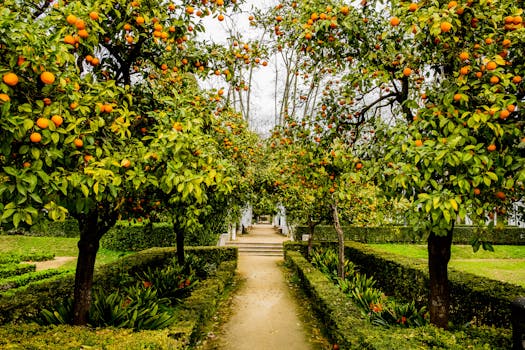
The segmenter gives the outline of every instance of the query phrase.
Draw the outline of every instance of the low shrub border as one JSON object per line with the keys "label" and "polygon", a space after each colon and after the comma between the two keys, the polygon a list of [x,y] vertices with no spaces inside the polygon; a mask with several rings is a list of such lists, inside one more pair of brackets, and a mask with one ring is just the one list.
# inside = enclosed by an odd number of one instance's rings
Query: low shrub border
{"label": "low shrub border", "polygon": [[[426,243],[426,237],[416,234],[411,227],[401,226],[366,227],[348,226],[344,226],[345,239],[365,243]],[[506,227],[502,229],[486,229],[481,236],[477,233],[477,228],[469,226],[458,226],[454,228],[453,244],[471,244],[472,240],[478,237],[482,237],[484,241],[494,244],[517,245],[525,245],[525,228],[513,227]],[[337,236],[333,226],[323,225],[319,225],[315,227],[314,241],[337,241]],[[297,226],[294,231],[294,238],[297,242],[302,240],[302,235],[308,234],[308,227],[304,226]]]}
{"label": "low shrub border", "polygon": [[[179,308],[176,312],[177,320],[172,326],[162,330],[133,332],[131,330],[107,328],[101,329],[91,329],[84,327],[62,326],[54,326],[42,327],[31,324],[6,325],[0,328],[0,348],[11,346],[10,348],[16,349],[15,344],[20,348],[45,349],[75,348],[92,347],[107,349],[170,349],[174,350],[191,348],[200,337],[203,329],[212,316],[217,310],[218,302],[228,285],[232,282],[237,264],[236,260],[220,262],[214,276],[201,282]],[[221,256],[232,256],[228,253]]]}
{"label": "low shrub border", "polygon": [[[19,322],[36,317],[41,309],[52,309],[53,304],[64,300],[72,295],[74,282],[74,272],[52,278],[36,282],[15,290],[0,293],[0,324],[11,322]],[[94,278],[94,284],[108,287],[116,284],[123,273],[133,273],[147,266],[157,267],[176,255],[176,248],[151,248],[122,258],[112,263],[97,268]],[[224,261],[237,261],[237,249],[230,247],[189,247],[185,250],[189,253],[194,252],[207,263],[218,266]]]}
{"label": "low shrub border", "polygon": [[[427,349],[431,348],[450,349],[508,349],[511,345],[511,338],[510,331],[487,328],[470,328],[468,333],[462,331],[450,332],[441,330],[431,326],[412,328],[386,328],[372,325],[366,321],[357,308],[329,279],[316,269],[298,252],[286,248],[285,253],[286,262],[297,275],[307,296],[311,299],[313,307],[325,324],[328,335],[342,349],[396,349],[400,348],[415,349]],[[288,248],[297,248],[297,245],[289,245]]]}
{"label": "low shrub border", "polygon": [[[525,289],[515,285],[449,269],[449,279],[451,286],[451,321],[457,325],[463,325],[468,323],[506,328],[511,329],[511,302],[521,296],[525,296]],[[382,289],[385,293],[401,300],[414,301],[420,306],[428,304],[428,274],[426,262],[378,251],[364,244],[356,242],[345,242],[345,254],[362,272],[372,277],[376,280],[378,288]],[[287,243],[286,248],[306,252],[306,243]],[[326,245],[333,245],[333,243],[322,243]]]}

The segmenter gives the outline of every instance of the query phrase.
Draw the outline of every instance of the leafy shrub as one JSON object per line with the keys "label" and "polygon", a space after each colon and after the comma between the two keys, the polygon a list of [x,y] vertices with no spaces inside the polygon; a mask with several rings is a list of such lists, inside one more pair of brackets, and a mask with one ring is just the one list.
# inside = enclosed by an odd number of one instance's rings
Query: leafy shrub
{"label": "leafy shrub", "polygon": [[9,263],[5,264],[1,264],[0,267],[0,279],[2,279],[13,276],[21,275],[25,273],[34,272],[36,268],[37,267],[33,264],[26,264],[12,263]]}
{"label": "leafy shrub", "polygon": [[138,223],[118,222],[115,226],[108,231],[102,238],[100,242],[101,247],[107,249],[119,251],[137,251],[155,247],[170,247],[175,245],[175,235],[172,224],[167,222],[155,223]]}
{"label": "leafy shrub", "polygon": [[15,288],[17,288],[33,282],[49,278],[49,277],[62,274],[67,271],[62,270],[52,269],[40,271],[27,273],[21,275],[0,279],[0,292]]}
{"label": "leafy shrub", "polygon": [[403,303],[385,296],[381,290],[375,287],[375,280],[371,277],[356,272],[351,262],[345,261],[345,272],[346,279],[343,280],[337,277],[337,263],[338,259],[337,254],[334,249],[321,249],[320,254],[317,248],[312,255],[312,265],[314,266],[338,285],[343,293],[352,299],[361,310],[364,316],[368,318],[371,323],[379,325],[421,326],[427,323],[425,307],[418,309],[413,301],[410,303]]}
{"label": "leafy shrub", "polygon": [[0,254],[0,264],[13,263],[17,263],[25,261],[30,261],[34,262],[39,261],[46,261],[54,259],[55,256],[54,253],[40,253],[34,252],[32,253],[4,253]]}

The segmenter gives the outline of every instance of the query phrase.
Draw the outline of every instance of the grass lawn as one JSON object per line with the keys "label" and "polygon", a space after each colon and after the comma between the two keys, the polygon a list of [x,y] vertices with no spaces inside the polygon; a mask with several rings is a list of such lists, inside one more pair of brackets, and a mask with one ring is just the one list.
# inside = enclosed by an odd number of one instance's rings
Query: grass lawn
{"label": "grass lawn", "polygon": [[[468,245],[454,245],[452,248],[452,257],[448,267],[458,270],[511,283],[525,287],[525,246],[494,246],[494,252],[480,250],[474,254],[472,247]],[[426,245],[390,244],[371,244],[369,245],[379,250],[401,255],[412,258],[426,260],[428,256]]]}
{"label": "grass lawn", "polygon": [[[0,235],[0,254],[5,253],[19,253],[36,252],[53,253],[57,256],[78,257],[78,247],[77,249],[78,238],[48,237],[22,236],[20,235]],[[100,249],[97,255],[96,265],[102,265],[116,260],[127,253],[108,250],[104,249]],[[67,263],[60,268],[66,269],[74,269],[76,265],[76,260]]]}

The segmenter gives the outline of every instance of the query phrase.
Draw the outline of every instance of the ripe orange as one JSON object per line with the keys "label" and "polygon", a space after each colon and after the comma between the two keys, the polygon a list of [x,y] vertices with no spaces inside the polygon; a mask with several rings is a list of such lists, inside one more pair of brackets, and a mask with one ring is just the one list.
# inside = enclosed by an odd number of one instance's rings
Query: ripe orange
{"label": "ripe orange", "polygon": [[101,112],[111,113],[113,110],[113,106],[109,104],[108,104],[101,106]]}
{"label": "ripe orange", "polygon": [[506,196],[504,192],[500,191],[498,191],[495,193],[495,197],[501,200],[505,200]]}
{"label": "ripe orange", "polygon": [[498,77],[494,75],[494,77],[493,75],[490,79],[491,84],[494,84],[492,85],[498,84],[500,80],[499,77]]}
{"label": "ripe orange", "polygon": [[347,6],[343,6],[342,8],[341,6],[340,12],[344,15],[348,15],[350,11],[349,7]]}
{"label": "ripe orange", "polygon": [[510,112],[516,111],[515,110],[516,106],[512,104],[508,105],[506,109]]}
{"label": "ripe orange", "polygon": [[44,129],[46,129],[49,125],[49,119],[42,117],[37,119],[36,124],[39,128]]}
{"label": "ripe orange", "polygon": [[27,161],[23,163],[23,167],[26,168],[30,167],[31,165],[31,163]]}
{"label": "ripe orange", "polygon": [[390,22],[391,26],[395,26],[394,27],[399,25],[400,23],[400,19],[397,17],[392,17],[390,20]]}
{"label": "ripe orange", "polygon": [[185,12],[186,10],[186,13],[190,15],[194,13],[194,8],[191,6],[187,6]]}
{"label": "ripe orange", "polygon": [[512,82],[515,84],[519,84],[522,80],[521,76],[517,75],[513,77]]}
{"label": "ripe orange", "polygon": [[77,139],[74,139],[73,143],[77,148],[81,148],[83,145],[83,140],[79,138],[75,138]]}
{"label": "ripe orange", "polygon": [[461,75],[465,75],[469,74],[470,70],[470,66],[465,66],[460,68],[460,73]]}
{"label": "ripe orange", "polygon": [[505,109],[500,112],[499,118],[504,120],[508,118],[510,114],[510,112],[506,109]]}
{"label": "ripe orange", "polygon": [[34,143],[39,143],[42,139],[42,138],[41,134],[37,132],[33,132],[30,136],[30,141]]}
{"label": "ripe orange", "polygon": [[79,30],[85,29],[86,28],[86,24],[85,23],[82,19],[78,19],[75,23],[75,27]]}
{"label": "ripe orange", "polygon": [[522,23],[523,21],[522,17],[518,15],[519,16],[514,16],[513,19],[513,24],[518,25]]}
{"label": "ripe orange", "polygon": [[89,37],[89,32],[87,30],[83,29],[78,31],[78,36],[81,38],[85,39]]}
{"label": "ripe orange", "polygon": [[458,93],[457,93],[453,96],[453,100],[457,102],[461,100],[462,95]]}
{"label": "ripe orange", "polygon": [[129,168],[131,165],[131,161],[128,159],[123,159],[121,162],[121,166],[125,168]]}
{"label": "ripe orange", "polygon": [[416,147],[419,147],[423,146],[423,141],[421,139],[417,139],[416,141],[415,139],[415,143]]}
{"label": "ripe orange", "polygon": [[41,81],[45,84],[53,84],[55,81],[55,76],[53,73],[46,71],[44,71],[40,76]]}
{"label": "ripe orange", "polygon": [[99,14],[97,12],[93,11],[89,13],[89,17],[93,20],[98,20],[99,18]]}
{"label": "ripe orange", "polygon": [[478,188],[474,188],[473,191],[474,195],[479,195],[481,192],[482,191]]}
{"label": "ripe orange", "polygon": [[219,14],[217,18],[219,21],[223,21],[225,18],[223,14]]}
{"label": "ripe orange", "polygon": [[135,20],[137,24],[141,25],[145,23],[145,21],[144,17],[140,16],[137,16]]}
{"label": "ripe orange", "polygon": [[10,101],[10,97],[6,94],[4,93],[0,93],[0,101],[5,102],[6,102]]}
{"label": "ripe orange", "polygon": [[497,148],[495,144],[489,144],[491,145],[487,146],[487,150],[490,152],[492,152],[496,150],[496,148]]}
{"label": "ripe orange", "polygon": [[441,32],[446,32],[444,33],[450,32],[452,28],[452,24],[448,22],[444,21],[446,22],[442,22],[440,25]]}
{"label": "ripe orange", "polygon": [[461,52],[459,56],[460,60],[464,61],[469,59],[470,56],[468,52],[462,51],[464,52]]}
{"label": "ripe orange", "polygon": [[408,8],[410,12],[415,12],[418,8],[418,4],[416,3],[412,3],[408,6],[410,7]]}
{"label": "ripe orange", "polygon": [[19,80],[18,76],[14,73],[10,72],[3,75],[3,82],[8,85],[10,86],[14,86],[18,84]]}
{"label": "ripe orange", "polygon": [[487,70],[495,70],[497,67],[497,63],[493,61],[491,61],[487,63],[485,67],[486,67]]}
{"label": "ripe orange", "polygon": [[508,39],[504,39],[502,42],[502,44],[504,47],[508,47],[511,46],[511,41]]}
{"label": "ripe orange", "polygon": [[77,17],[75,15],[71,14],[69,14],[66,18],[67,23],[71,25],[75,24],[77,20]]}
{"label": "ripe orange", "polygon": [[406,77],[410,76],[412,73],[412,69],[408,67],[405,67],[403,70],[403,75]]}
{"label": "ripe orange", "polygon": [[84,160],[86,163],[92,160],[94,158],[92,157],[94,156],[90,155],[87,154],[83,156]]}
{"label": "ripe orange", "polygon": [[56,125],[54,126],[59,127],[63,122],[63,118],[59,115],[54,115],[51,117],[51,121]]}
{"label": "ripe orange", "polygon": [[129,31],[132,29],[131,25],[129,23],[125,23],[127,24],[124,24],[123,28],[125,29],[123,30]]}
{"label": "ripe orange", "polygon": [[70,109],[73,110],[77,108],[79,104],[77,103],[79,102],[74,102],[70,103]]}
{"label": "ripe orange", "polygon": [[76,42],[75,38],[71,35],[66,35],[64,38],[64,43],[71,45],[75,45],[76,43]]}
{"label": "ripe orange", "polygon": [[453,0],[449,2],[447,6],[448,8],[449,9],[450,9],[457,6],[459,4],[455,1]]}
{"label": "ripe orange", "polygon": [[363,164],[359,162],[360,163],[357,163],[355,167],[356,167],[357,171],[358,170],[362,169],[363,165]]}

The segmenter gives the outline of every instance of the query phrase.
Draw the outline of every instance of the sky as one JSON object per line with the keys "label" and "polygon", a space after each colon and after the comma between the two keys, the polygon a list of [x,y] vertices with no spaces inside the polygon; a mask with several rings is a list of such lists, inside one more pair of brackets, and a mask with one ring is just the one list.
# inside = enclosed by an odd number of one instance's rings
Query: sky
{"label": "sky", "polygon": [[[257,69],[254,72],[251,89],[251,113],[250,125],[253,130],[261,134],[267,135],[269,131],[274,125],[274,107],[275,103],[274,98],[274,82],[275,62],[272,60],[268,60],[268,66]],[[247,0],[241,6],[242,12],[233,16],[230,13],[226,15],[226,19],[222,22],[218,21],[217,18],[208,17],[204,19],[203,23],[206,27],[206,31],[202,36],[206,40],[225,44],[228,36],[228,27],[234,27],[238,33],[242,33],[244,40],[260,38],[261,32],[252,26],[250,26],[248,17],[253,13],[252,9],[255,5],[259,8],[267,8],[275,4],[275,1],[263,1]],[[217,85],[219,82],[212,82],[214,88],[225,88],[226,86]]]}

